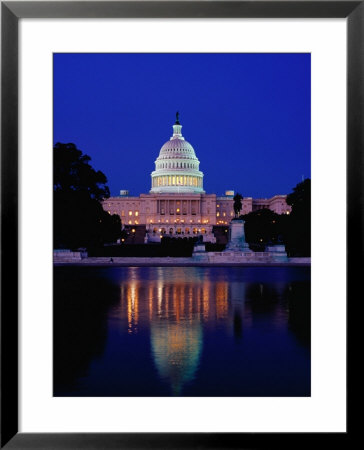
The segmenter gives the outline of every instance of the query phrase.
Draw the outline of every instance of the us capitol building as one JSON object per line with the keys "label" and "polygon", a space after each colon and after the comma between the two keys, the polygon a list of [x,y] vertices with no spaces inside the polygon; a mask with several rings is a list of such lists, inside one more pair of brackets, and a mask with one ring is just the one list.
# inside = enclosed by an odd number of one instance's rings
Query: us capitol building
{"label": "us capitol building", "polygon": [[[155,169],[151,174],[151,188],[148,194],[142,194],[138,197],[129,196],[127,190],[122,190],[119,197],[111,197],[103,201],[103,209],[112,214],[119,214],[124,228],[129,231],[134,238],[133,242],[160,242],[163,236],[178,238],[191,237],[202,235],[204,242],[218,242],[225,243],[227,226],[234,215],[233,204],[234,191],[226,191],[224,196],[219,197],[215,194],[206,194],[203,188],[203,173],[200,169],[200,163],[192,146],[182,135],[182,126],[177,112],[172,136],[160,149],[159,155],[155,161]],[[243,197],[241,215],[260,209],[267,208],[278,214],[289,214],[291,208],[286,202],[286,195],[276,195],[269,199],[253,199],[249,197]]]}

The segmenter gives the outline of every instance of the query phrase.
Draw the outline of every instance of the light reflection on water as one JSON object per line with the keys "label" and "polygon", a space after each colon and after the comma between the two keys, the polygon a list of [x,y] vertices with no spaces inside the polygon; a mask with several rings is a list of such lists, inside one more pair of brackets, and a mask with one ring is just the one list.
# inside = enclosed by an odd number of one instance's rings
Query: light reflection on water
{"label": "light reflection on water", "polygon": [[[303,395],[309,395],[309,302],[309,270],[287,270],[227,268],[165,267],[150,268],[132,267],[100,269],[90,268],[88,274],[84,267],[81,279],[63,269],[59,271],[59,280],[72,279],[79,284],[88,283],[88,289],[99,278],[103,282],[93,290],[108,297],[109,303],[102,309],[103,353],[98,359],[90,357],[83,378],[77,377],[77,366],[70,386],[64,380],[55,378],[55,395]],[[293,382],[285,394],[284,386],[273,386],[268,379],[269,371],[276,370],[273,376],[279,376],[280,363],[284,371],[291,370],[297,356],[297,366],[306,370],[305,380]],[[59,327],[55,326],[55,338],[66,331],[68,316]],[[73,285],[71,280],[66,294],[76,302],[80,299],[80,291],[70,295]],[[62,292],[54,297],[56,303],[64,300]],[[254,372],[261,378],[261,387],[254,381]],[[294,311],[304,303],[304,315]],[[59,357],[59,365],[64,364],[65,355]],[[118,365],[113,358],[117,355],[122,359]],[[267,372],[267,381],[258,370]],[[111,287],[119,289],[119,299]],[[219,362],[225,364],[222,375]],[[286,371],[281,378],[289,379]],[[82,326],[87,328],[87,316]],[[55,275],[55,288],[59,284]],[[104,285],[111,291],[105,293]]]}
{"label": "light reflection on water", "polygon": [[[199,270],[190,270],[186,279],[186,270],[182,268],[174,268],[170,271],[159,267],[157,280],[141,280],[141,271],[139,267],[129,268],[129,281],[121,284],[121,295],[119,313],[122,321],[127,315],[128,334],[137,333],[140,320],[144,321],[141,326],[150,328],[151,347],[154,362],[161,378],[168,382],[174,395],[180,395],[184,383],[192,380],[198,367],[202,351],[203,339],[203,326],[226,325],[227,329],[232,326],[243,328],[252,327],[252,316],[250,311],[244,316],[244,307],[247,283],[240,281],[229,282],[224,279],[211,279],[205,274],[201,279]],[[271,326],[280,327],[287,323],[287,313],[286,309],[278,308],[272,318]],[[275,294],[278,299],[282,297],[286,283],[277,283],[275,287]],[[261,298],[265,297],[264,285],[259,282],[258,293]],[[147,306],[147,314],[145,308],[140,312],[140,301]],[[234,315],[233,320],[229,320],[229,313]]]}

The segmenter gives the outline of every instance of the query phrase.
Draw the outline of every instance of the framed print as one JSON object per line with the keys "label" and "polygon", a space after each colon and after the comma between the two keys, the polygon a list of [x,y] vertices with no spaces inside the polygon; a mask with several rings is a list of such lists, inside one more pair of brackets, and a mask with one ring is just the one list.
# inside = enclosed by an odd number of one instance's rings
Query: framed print
{"label": "framed print", "polygon": [[189,1],[41,2],[2,2],[2,352],[2,446],[13,448],[240,448],[294,443],[296,439],[329,438],[348,440],[346,302],[357,287],[361,266],[353,261],[353,248],[362,250],[363,46],[364,5],[360,2]]}

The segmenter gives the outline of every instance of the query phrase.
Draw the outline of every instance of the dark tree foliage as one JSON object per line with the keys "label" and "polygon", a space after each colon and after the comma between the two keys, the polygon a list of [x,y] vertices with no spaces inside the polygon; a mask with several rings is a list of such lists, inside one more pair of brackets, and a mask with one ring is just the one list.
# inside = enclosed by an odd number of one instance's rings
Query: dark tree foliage
{"label": "dark tree foliage", "polygon": [[245,223],[245,230],[246,240],[249,244],[253,244],[262,247],[260,250],[264,248],[268,244],[275,244],[283,242],[286,216],[277,214],[269,209],[261,209],[242,216]]}
{"label": "dark tree foliage", "polygon": [[262,251],[267,244],[271,244],[284,243],[289,256],[310,256],[311,252],[311,192],[310,179],[306,179],[294,188],[292,193],[287,196],[287,204],[292,207],[292,211],[290,215],[279,215],[268,209],[263,209],[252,212],[242,217],[245,222],[245,228],[246,240],[250,245],[250,247]]}
{"label": "dark tree foliage", "polygon": [[53,157],[54,165],[54,191],[86,193],[90,199],[101,200],[110,196],[109,188],[106,186],[107,178],[101,171],[96,171],[88,164],[91,159],[88,155],[82,154],[82,151],[78,150],[74,144],[65,144],[57,143],[54,147]]}
{"label": "dark tree foliage", "polygon": [[102,245],[108,242],[115,242],[121,235],[121,222],[118,215],[109,215],[102,207],[100,201],[110,196],[109,188],[106,186],[107,178],[101,171],[95,171],[89,164],[91,158],[78,150],[74,144],[66,144],[58,143],[54,146],[53,153],[54,175],[53,181],[54,185],[54,248],[71,248],[88,247],[92,245]]}
{"label": "dark tree foliage", "polygon": [[240,193],[236,193],[233,199],[234,201],[234,205],[233,205],[235,216],[236,219],[238,217],[240,212],[242,208],[242,203],[243,197]]}
{"label": "dark tree foliage", "polygon": [[287,204],[291,205],[292,211],[289,217],[289,220],[286,232],[286,246],[289,253],[298,256],[311,256],[311,179],[305,179],[304,181],[296,185],[292,193],[287,196]]}

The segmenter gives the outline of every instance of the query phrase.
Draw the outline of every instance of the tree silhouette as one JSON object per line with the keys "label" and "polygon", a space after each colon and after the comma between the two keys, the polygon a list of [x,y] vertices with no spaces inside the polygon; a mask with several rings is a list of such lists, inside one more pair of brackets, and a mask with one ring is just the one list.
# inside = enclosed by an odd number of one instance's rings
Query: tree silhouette
{"label": "tree silhouette", "polygon": [[268,209],[263,209],[251,212],[243,216],[245,223],[245,227],[246,239],[249,244],[255,244],[258,246],[263,247],[268,244],[276,244],[281,242],[284,238],[284,233],[287,216],[283,215],[279,215]]}
{"label": "tree silhouette", "polygon": [[113,242],[120,237],[121,229],[121,222],[119,216],[115,215],[111,216],[103,210],[100,200],[110,197],[109,189],[106,184],[108,178],[100,171],[95,171],[89,163],[91,158],[81,152],[73,143],[67,144],[57,143],[54,147],[53,152],[54,170],[53,174],[54,192],[54,248],[69,248],[88,247],[92,245],[101,245],[106,242]]}
{"label": "tree silhouette", "polygon": [[73,143],[65,144],[57,143],[54,147],[53,157],[54,165],[54,191],[86,193],[88,197],[99,201],[110,196],[109,188],[106,186],[107,180],[106,176],[100,171],[95,171],[89,164],[91,159],[88,155],[84,155]]}
{"label": "tree silhouette", "polygon": [[311,180],[306,178],[303,182],[299,183],[293,188],[293,192],[287,196],[287,204],[291,205],[292,209],[287,226],[286,237],[286,244],[290,253],[299,256],[311,256]]}
{"label": "tree silhouette", "polygon": [[264,247],[268,244],[284,243],[289,256],[311,256],[311,192],[310,179],[307,179],[295,186],[292,193],[288,195],[286,201],[292,208],[290,215],[283,214],[279,215],[268,209],[263,209],[255,211],[243,216],[245,223],[246,241],[255,248]]}

